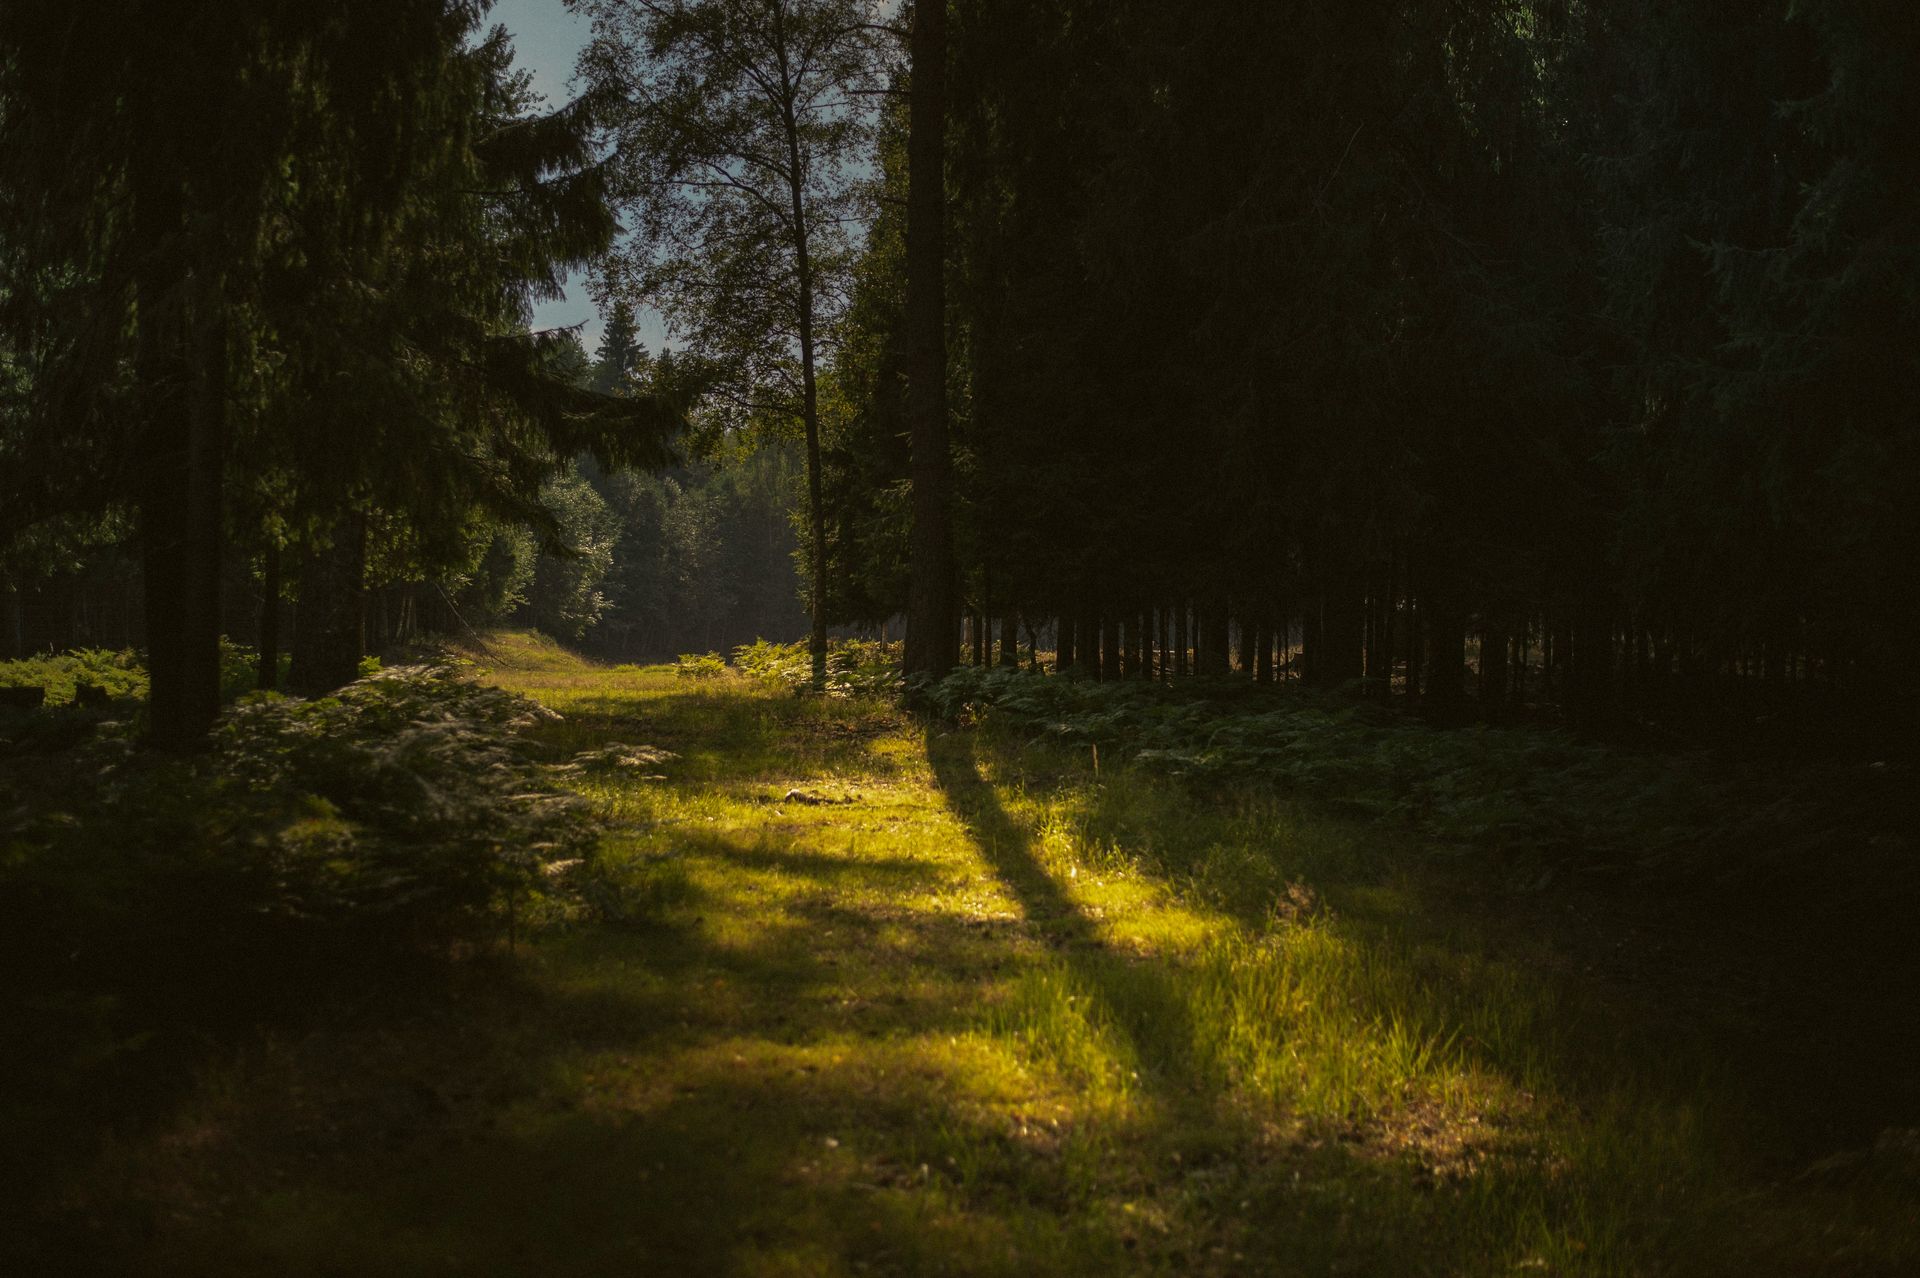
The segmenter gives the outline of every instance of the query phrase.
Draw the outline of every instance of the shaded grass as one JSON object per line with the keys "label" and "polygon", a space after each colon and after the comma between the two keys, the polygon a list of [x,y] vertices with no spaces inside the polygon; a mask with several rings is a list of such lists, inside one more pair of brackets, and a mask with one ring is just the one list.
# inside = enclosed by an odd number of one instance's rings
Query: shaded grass
{"label": "shaded grass", "polygon": [[1094,773],[1077,751],[975,732],[926,729],[877,704],[775,695],[743,680],[593,668],[525,637],[500,636],[480,659],[494,678],[567,714],[548,734],[556,758],[615,739],[675,751],[654,773],[593,771],[579,783],[615,820],[601,860],[607,919],[548,933],[510,962],[476,967],[438,1005],[325,1033],[271,1039],[208,1066],[195,1095],[157,1130],[110,1152],[69,1205],[106,1222],[93,1244],[107,1261],[154,1272],[849,1274],[1213,1273],[1900,1273],[1920,1261],[1913,1183],[1896,1150],[1805,1175],[1786,1119],[1759,1103],[1726,1045],[1754,1032],[1752,1008],[1715,1008],[1591,975],[1569,900],[1514,902],[1361,826],[1246,790],[1205,794],[1133,771]]}

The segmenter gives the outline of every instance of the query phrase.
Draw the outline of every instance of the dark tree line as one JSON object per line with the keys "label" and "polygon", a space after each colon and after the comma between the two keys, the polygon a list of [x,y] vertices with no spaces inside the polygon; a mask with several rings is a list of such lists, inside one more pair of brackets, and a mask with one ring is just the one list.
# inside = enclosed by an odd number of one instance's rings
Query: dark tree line
{"label": "dark tree line", "polygon": [[944,327],[954,475],[950,576],[909,529],[900,485],[920,486],[927,429],[913,408],[931,340],[914,310],[915,212],[926,207],[931,111],[913,91],[929,55],[917,44],[881,146],[884,186],[835,376],[851,403],[828,457],[840,616],[884,616],[944,581],[963,596],[974,660],[1040,638],[1061,665],[1107,677],[1242,672],[1409,698],[1443,719],[1549,701],[1580,723],[1806,699],[1886,710],[1910,726],[1920,684],[1902,650],[1920,617],[1907,581],[1920,561],[1920,461],[1912,385],[1920,355],[1920,190],[1908,175],[1920,32],[1914,7],[1857,0],[1752,5],[1471,1],[1463,4],[1245,5],[1216,0],[955,0],[944,60]]}
{"label": "dark tree line", "polygon": [[[925,0],[896,9],[841,0],[570,0],[598,20],[575,104],[537,114],[473,3],[79,5],[21,0],[0,19],[0,617],[22,633],[22,582],[61,579],[77,618],[141,579],[159,737],[187,741],[210,719],[215,644],[238,594],[291,602],[295,677],[314,689],[344,678],[364,636],[525,611],[553,630],[656,656],[663,636],[727,630],[796,544],[768,518],[768,497],[804,469],[797,542],[817,657],[828,625],[907,615],[910,674],[1044,648],[1059,666],[1105,678],[1240,673],[1398,697],[1443,720],[1550,705],[1578,723],[1818,704],[1912,726],[1920,684],[1903,646],[1920,621],[1909,579],[1919,559],[1920,188],[1910,179],[1920,9],[1891,1],[1373,0],[1345,7],[1196,0]],[[610,316],[653,304],[686,346],[681,362],[644,360],[627,330],[591,363],[566,336],[526,333],[526,303],[589,261]],[[690,405],[698,467],[656,480],[619,475],[622,463],[664,464],[673,404]],[[264,606],[256,632],[275,649],[282,607]]]}

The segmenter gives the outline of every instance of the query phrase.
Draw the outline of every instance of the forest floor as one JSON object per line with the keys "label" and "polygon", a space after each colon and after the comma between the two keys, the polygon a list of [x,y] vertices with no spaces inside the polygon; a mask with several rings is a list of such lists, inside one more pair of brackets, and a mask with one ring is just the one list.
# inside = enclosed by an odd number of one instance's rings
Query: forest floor
{"label": "forest floor", "polygon": [[615,822],[604,852],[622,921],[550,927],[424,991],[376,992],[322,1029],[278,1032],[220,1055],[167,1120],[111,1149],[82,1195],[105,1215],[137,1203],[142,1224],[119,1272],[528,1275],[1920,1273],[1920,1135],[1895,1125],[1812,1128],[1813,1085],[1841,1095],[1851,1080],[1820,1076],[1763,971],[1720,961],[1684,925],[1656,928],[1630,902],[1513,890],[1464,860],[1410,856],[1397,836],[1252,791],[1205,792],[973,727],[927,727],[885,704],[774,693],[737,676],[685,680],[669,669],[597,668],[525,637],[501,636],[483,657],[491,678],[563,713],[545,732],[561,755],[617,741],[659,747],[675,758],[581,784]]}

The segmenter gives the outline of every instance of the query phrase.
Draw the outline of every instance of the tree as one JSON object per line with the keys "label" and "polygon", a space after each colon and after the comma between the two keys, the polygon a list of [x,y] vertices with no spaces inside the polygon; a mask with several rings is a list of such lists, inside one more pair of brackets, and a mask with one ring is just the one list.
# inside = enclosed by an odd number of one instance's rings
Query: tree
{"label": "tree", "polygon": [[[303,591],[302,612],[331,612],[325,661],[304,665],[296,639],[295,682],[317,692],[350,677],[358,656],[360,527],[370,510],[405,511],[416,529],[444,534],[416,539],[425,565],[452,563],[465,556],[465,531],[477,511],[497,521],[529,525],[553,553],[572,552],[545,486],[588,452],[605,467],[666,464],[680,414],[664,396],[596,392],[577,338],[569,331],[528,332],[530,300],[556,294],[566,275],[609,246],[615,229],[600,166],[591,163],[592,98],[534,115],[524,77],[513,74],[505,32],[497,28],[487,39],[460,51],[415,109],[415,118],[438,143],[411,172],[388,234],[409,251],[360,263],[378,301],[307,341],[334,353],[333,368],[363,366],[361,377],[308,388],[299,405],[322,405],[348,424],[350,446],[320,455],[294,455],[290,460],[317,523],[316,591]],[[318,431],[294,431],[295,442],[320,438]],[[337,570],[326,562],[335,553],[348,561]],[[380,395],[378,409],[364,399],[368,389]]]}
{"label": "tree", "polygon": [[913,9],[910,48],[905,330],[907,406],[911,441],[911,562],[904,668],[908,675],[938,676],[953,664],[958,615],[954,594],[948,427],[945,275],[946,269],[946,0],[918,0]]}
{"label": "tree", "polygon": [[652,362],[645,346],[639,341],[633,308],[625,299],[615,299],[606,313],[603,334],[591,371],[591,388],[603,394],[611,395],[632,392]]}
{"label": "tree", "polygon": [[[462,0],[352,1],[327,6],[103,3],[79,6],[29,0],[0,11],[0,284],[11,348],[20,348],[33,388],[5,446],[52,495],[37,507],[132,508],[142,549],[152,741],[171,748],[195,745],[218,711],[221,566],[237,491],[248,496],[247,536],[259,536],[260,506],[307,547],[294,670],[314,690],[354,676],[368,521],[390,510],[444,542],[458,541],[476,506],[553,527],[538,501],[542,481],[579,451],[593,447],[612,461],[663,463],[673,414],[654,400],[611,400],[575,386],[558,335],[525,332],[527,301],[609,242],[615,226],[589,153],[587,107],[531,116],[524,84],[510,76],[504,35],[471,41],[480,7]],[[74,74],[75,49],[106,59]]]}
{"label": "tree", "polygon": [[553,510],[566,551],[539,556],[529,588],[527,601],[535,624],[547,633],[571,640],[580,640],[606,613],[610,603],[602,588],[610,571],[620,526],[612,510],[589,483],[576,472],[550,481],[543,495],[543,503]]}
{"label": "tree", "polygon": [[[151,677],[150,737],[161,746],[190,747],[217,713],[221,565],[229,463],[235,443],[236,357],[251,353],[258,311],[275,284],[264,268],[273,248],[310,229],[284,219],[289,156],[330,146],[354,157],[332,190],[360,228],[389,208],[394,163],[425,141],[391,123],[397,100],[433,78],[465,34],[473,14],[447,0],[405,0],[400,4],[154,6],[119,0],[83,5],[26,0],[0,10],[0,236],[9,245],[3,296],[22,305],[7,326],[28,336],[36,383],[26,451],[51,460],[63,439],[83,441],[83,494],[88,501],[124,501],[137,511]],[[311,241],[304,246],[317,272],[331,264]],[[89,51],[85,74],[76,69],[76,49]]]}
{"label": "tree", "polygon": [[814,685],[824,688],[828,597],[826,519],[822,495],[818,368],[845,306],[851,251],[862,198],[859,170],[871,132],[867,98],[878,71],[873,26],[861,0],[567,0],[595,20],[596,37],[580,61],[589,91],[609,99],[616,195],[633,215],[633,233],[604,270],[601,288],[608,297],[646,302],[662,311],[670,329],[709,370],[708,396],[736,428],[798,422],[806,445]]}

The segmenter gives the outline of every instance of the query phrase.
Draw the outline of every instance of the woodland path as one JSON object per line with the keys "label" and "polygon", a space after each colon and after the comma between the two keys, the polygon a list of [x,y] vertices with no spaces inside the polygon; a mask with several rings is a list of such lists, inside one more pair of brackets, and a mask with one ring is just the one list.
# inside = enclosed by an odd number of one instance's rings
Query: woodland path
{"label": "woodland path", "polygon": [[591,668],[549,647],[506,639],[490,676],[561,711],[550,742],[562,754],[621,741],[673,751],[673,759],[593,773],[581,786],[613,813],[605,921],[546,928],[510,958],[476,963],[445,996],[354,1030],[264,1046],[207,1081],[201,1102],[134,1164],[169,1208],[153,1257],[164,1272],[762,1275],[1773,1272],[1895,1272],[1916,1253],[1897,1198],[1861,1183],[1783,1185],[1686,1029],[1691,1012],[1658,1013],[1565,974],[1552,951],[1523,952],[1395,864],[1383,836],[1254,797],[1203,799],[1048,748],[922,725],[878,704],[768,692],[739,677],[680,679],[669,669]]}

